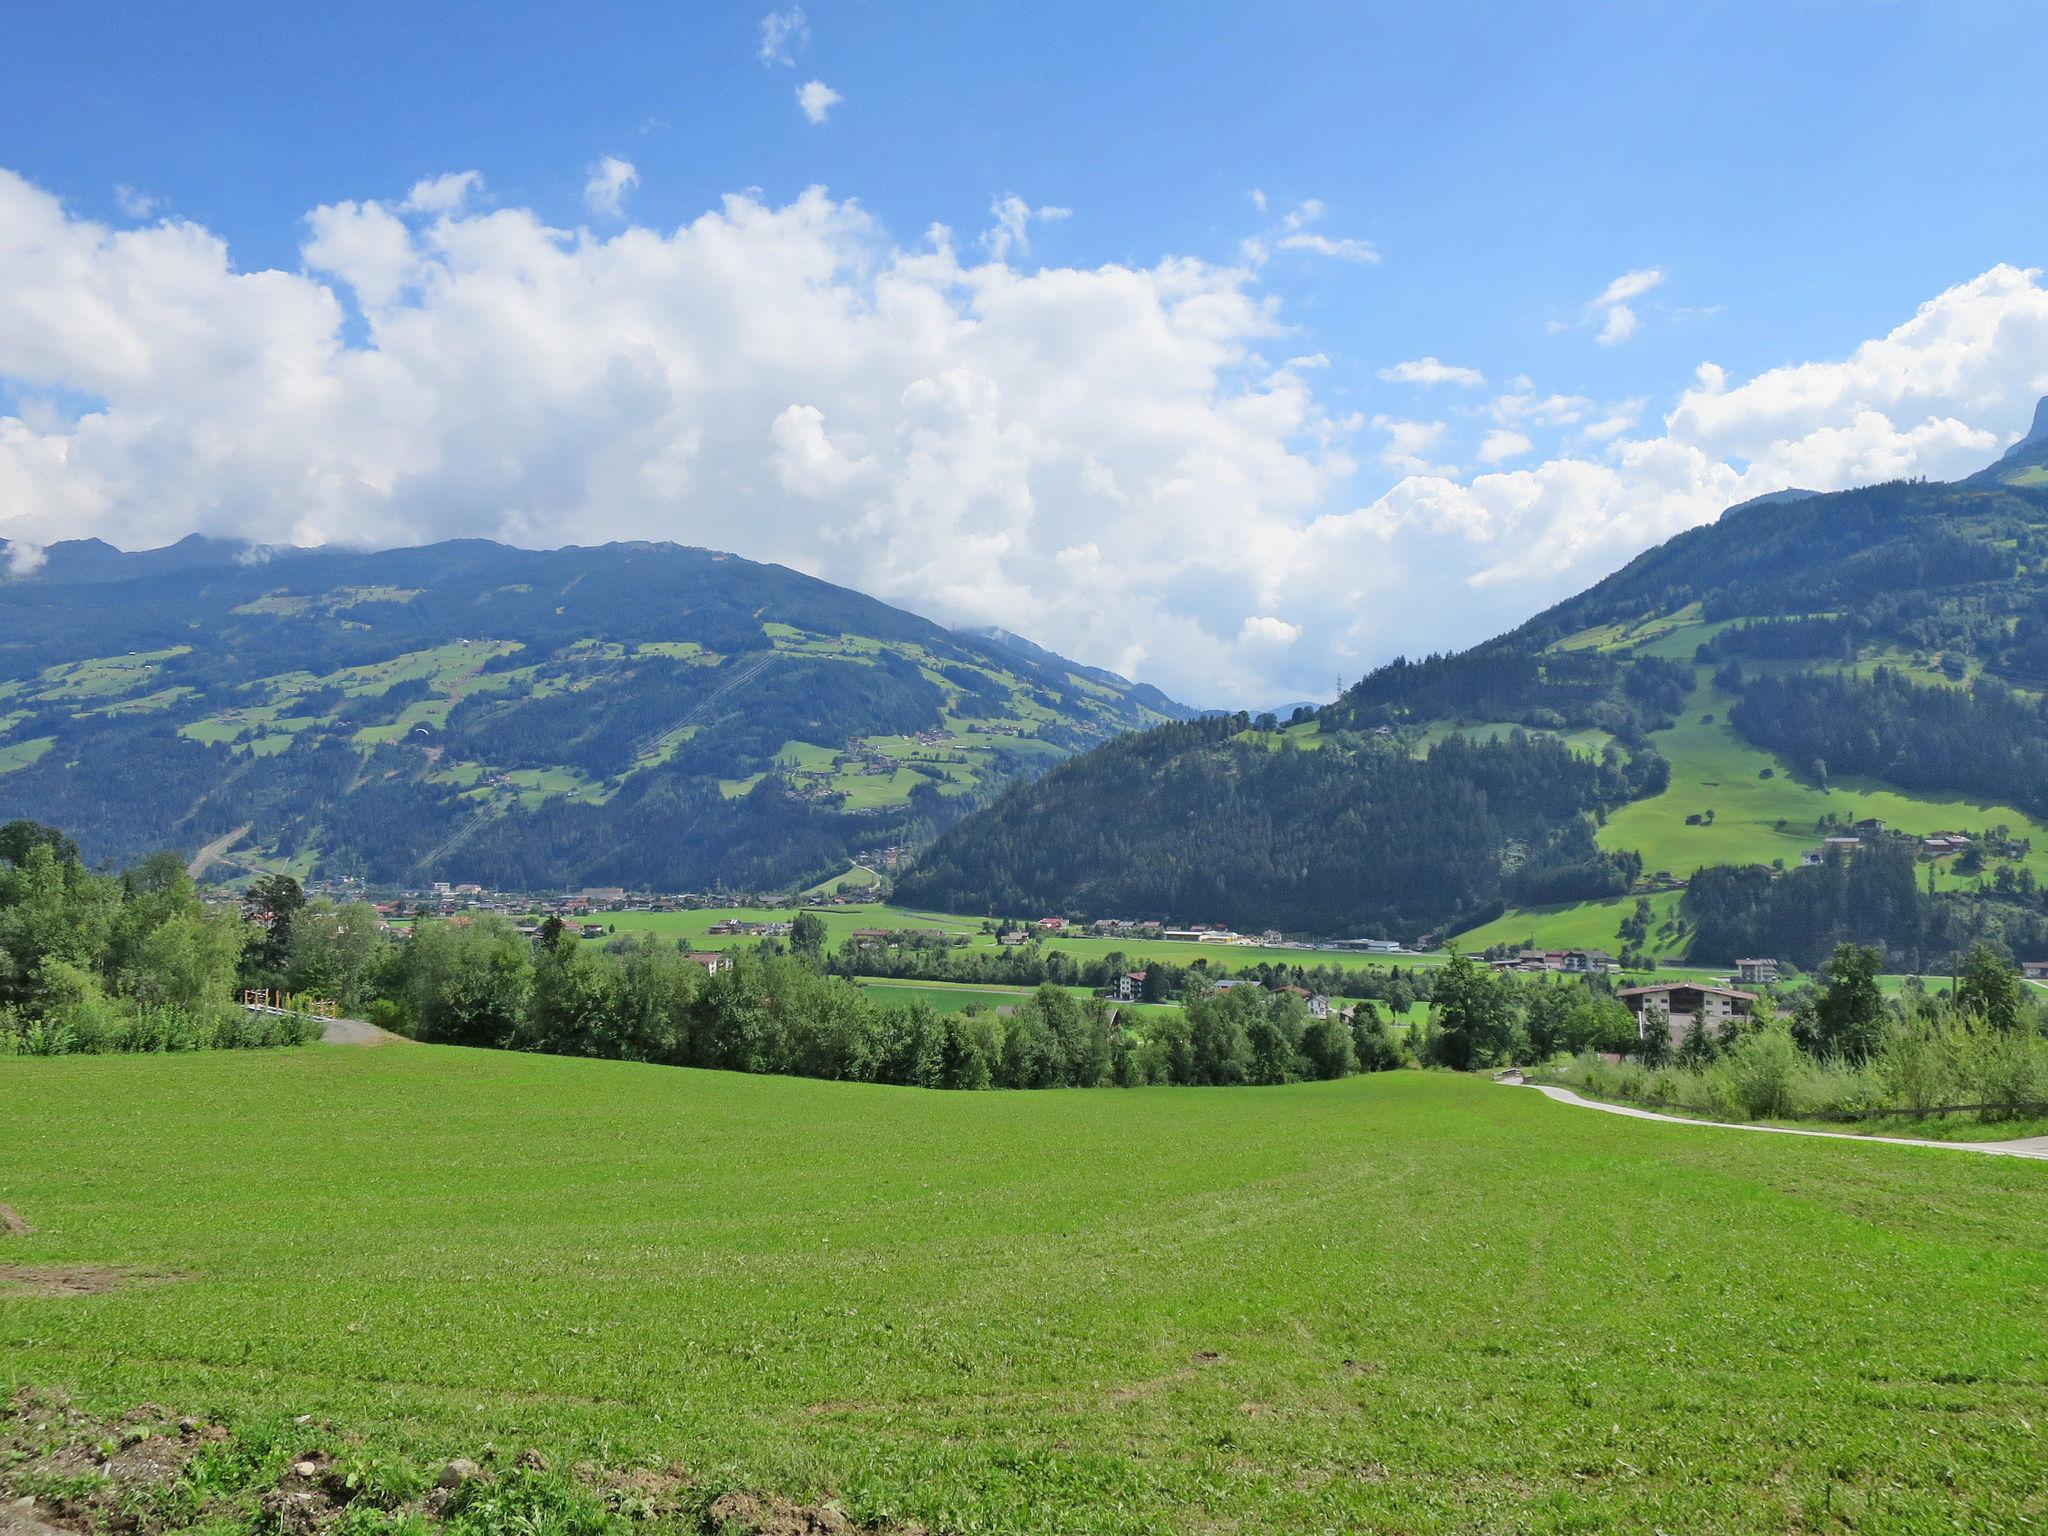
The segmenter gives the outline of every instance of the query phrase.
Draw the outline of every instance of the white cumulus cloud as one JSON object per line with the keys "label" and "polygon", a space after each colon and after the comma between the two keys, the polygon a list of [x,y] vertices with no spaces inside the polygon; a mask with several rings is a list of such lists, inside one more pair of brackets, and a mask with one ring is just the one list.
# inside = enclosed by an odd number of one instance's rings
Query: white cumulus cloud
{"label": "white cumulus cloud", "polygon": [[1300,626],[1272,616],[1248,616],[1240,627],[1239,638],[1243,643],[1274,646],[1290,646],[1300,638],[1303,630]]}
{"label": "white cumulus cloud", "polygon": [[623,217],[626,197],[639,183],[639,173],[631,162],[615,156],[606,156],[591,166],[584,190],[584,201],[590,211],[605,218],[616,219]]}
{"label": "white cumulus cloud", "polygon": [[[2035,272],[2002,265],[1937,296],[1884,336],[1864,343],[1844,359],[1775,368],[1733,385],[1724,370],[1708,362],[1652,436],[1629,437],[1639,405],[1633,402],[1584,428],[1595,452],[1470,478],[1418,475],[1397,485],[1360,515],[1445,534],[1487,547],[1468,580],[1483,587],[1528,582],[1540,596],[1522,600],[1527,609],[1609,570],[1643,547],[1714,517],[1732,503],[1793,486],[1825,491],[1909,475],[1955,478],[1983,466],[2024,429],[2035,401],[2048,390],[2048,295]],[[1503,419],[1577,420],[1587,402],[1529,391],[1495,403]],[[1635,293],[1649,284],[1637,273]]]}
{"label": "white cumulus cloud", "polygon": [[938,232],[900,247],[856,204],[813,190],[781,205],[741,194],[671,231],[629,225],[609,235],[552,226],[532,210],[436,196],[327,204],[310,212],[298,270],[242,270],[219,237],[187,221],[117,229],[71,214],[51,195],[0,171],[0,402],[63,395],[87,407],[0,406],[0,529],[19,564],[52,539],[95,535],[144,548],[196,531],[280,543],[381,546],[474,535],[533,545],[663,537],[789,564],[953,623],[997,623],[1206,703],[1275,696],[1273,635],[1241,641],[1245,613],[1267,614],[1294,536],[1353,471],[1345,427],[1316,403],[1309,364],[1276,368],[1260,354],[1291,336],[1250,270],[1188,258],[1027,272]]}
{"label": "white cumulus cloud", "polygon": [[1029,251],[1029,226],[1034,220],[1041,223],[1054,222],[1070,217],[1071,209],[1059,206],[1041,206],[1034,208],[1014,193],[992,200],[991,213],[995,222],[981,237],[981,244],[995,261],[1005,261],[1013,251],[1021,254]]}
{"label": "white cumulus cloud", "polygon": [[1479,459],[1488,464],[1495,464],[1530,453],[1534,446],[1532,439],[1518,431],[1502,428],[1489,431],[1485,436],[1478,451]]}
{"label": "white cumulus cloud", "polygon": [[1410,383],[1426,386],[1450,384],[1468,388],[1483,387],[1486,382],[1484,374],[1477,369],[1447,364],[1432,355],[1400,362],[1377,371],[1382,381]]}
{"label": "white cumulus cloud", "polygon": [[799,87],[796,94],[799,105],[806,118],[814,125],[824,123],[832,107],[844,100],[841,94],[820,80],[814,79]]}
{"label": "white cumulus cloud", "polygon": [[1001,625],[1204,705],[1316,696],[1393,654],[1481,640],[1737,500],[1794,484],[1825,490],[1893,474],[1952,477],[1983,465],[2024,429],[2048,381],[2048,291],[2036,273],[2002,265],[1938,294],[1891,329],[1837,357],[1738,377],[1708,363],[1659,415],[1641,400],[1604,404],[1515,377],[1476,407],[1486,430],[1532,440],[1554,431],[1565,449],[1475,450],[1470,473],[1447,466],[1445,420],[1333,410],[1343,386],[1251,266],[1189,258],[1031,270],[939,229],[904,244],[856,203],[813,189],[782,203],[738,194],[676,227],[560,228],[529,207],[484,206],[475,179],[434,177],[409,194],[334,202],[309,211],[298,260],[283,268],[247,267],[206,227],[173,217],[140,227],[95,222],[17,176],[0,170],[0,531],[18,568],[54,539],[95,536],[138,549],[199,532],[277,543],[384,546],[471,535],[533,545],[669,538],[787,564],[949,622]]}
{"label": "white cumulus cloud", "polygon": [[483,177],[475,169],[422,179],[415,183],[403,205],[406,210],[438,215],[452,213],[462,209],[482,187]]}

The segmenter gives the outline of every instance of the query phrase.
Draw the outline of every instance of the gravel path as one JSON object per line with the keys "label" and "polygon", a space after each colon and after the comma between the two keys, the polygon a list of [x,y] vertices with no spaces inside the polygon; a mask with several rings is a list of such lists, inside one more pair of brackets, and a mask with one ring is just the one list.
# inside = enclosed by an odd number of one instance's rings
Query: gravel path
{"label": "gravel path", "polygon": [[324,1043],[348,1045],[373,1046],[397,1041],[401,1038],[364,1021],[345,1019],[330,1019],[325,1022],[322,1037]]}
{"label": "gravel path", "polygon": [[1881,1143],[1973,1152],[2048,1161],[2048,1136],[2002,1141],[1953,1141],[1872,1135],[1694,1119],[1587,1099],[1568,1089],[1523,1081],[1518,1075],[1499,1079],[1507,1085],[1529,1087],[1558,1102],[1626,1117],[1691,1127],[1843,1140],[1861,1143]]}

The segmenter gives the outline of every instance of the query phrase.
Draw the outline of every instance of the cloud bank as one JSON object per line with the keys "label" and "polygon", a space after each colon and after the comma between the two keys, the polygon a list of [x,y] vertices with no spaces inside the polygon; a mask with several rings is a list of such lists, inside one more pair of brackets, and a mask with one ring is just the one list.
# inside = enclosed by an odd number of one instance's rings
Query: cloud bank
{"label": "cloud bank", "polygon": [[1151,265],[1023,268],[1023,203],[998,200],[992,235],[963,248],[941,227],[901,245],[859,206],[815,188],[780,206],[740,195],[676,229],[557,229],[528,208],[494,207],[474,172],[422,179],[403,199],[332,203],[308,214],[299,271],[239,271],[222,239],[175,217],[123,229],[80,217],[18,176],[0,171],[0,533],[21,547],[90,534],[136,549],[198,531],[275,542],[389,545],[475,535],[534,545],[661,537],[783,562],[952,623],[995,623],[1206,705],[1319,695],[1396,651],[1475,641],[1616,566],[1640,548],[1763,490],[1973,470],[2019,433],[2048,382],[2048,296],[2035,273],[2002,266],[1947,291],[1847,357],[1731,380],[1711,365],[1645,428],[1643,401],[1592,401],[1516,379],[1488,398],[1478,372],[1424,360],[1387,364],[1385,396],[1454,385],[1444,417],[1338,408],[1328,363],[1289,323],[1260,266],[1168,256]]}

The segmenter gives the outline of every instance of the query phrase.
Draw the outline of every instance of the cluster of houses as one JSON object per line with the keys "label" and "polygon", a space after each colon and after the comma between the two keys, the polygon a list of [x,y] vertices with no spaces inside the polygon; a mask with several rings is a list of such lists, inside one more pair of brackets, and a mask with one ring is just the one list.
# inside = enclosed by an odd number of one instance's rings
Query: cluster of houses
{"label": "cluster of houses", "polygon": [[1497,971],[1512,971],[1522,973],[1538,973],[1551,972],[1574,975],[1606,974],[1617,971],[1620,965],[1614,956],[1601,949],[1567,949],[1551,950],[1525,949],[1512,956],[1494,960],[1489,963]]}
{"label": "cluster of houses", "polygon": [[[1293,985],[1275,989],[1279,994],[1297,997],[1311,1018],[1320,1019],[1331,1017],[1334,1010],[1340,1016],[1348,1020],[1354,1010],[1348,1007],[1340,1008],[1326,995]],[[1210,982],[1211,989],[1218,992],[1228,992],[1242,988],[1263,989],[1263,984],[1256,979],[1244,978],[1221,978]],[[1136,973],[1142,978],[1144,973]]]}
{"label": "cluster of houses", "polygon": [[[1282,947],[1290,942],[1281,931],[1268,929],[1255,936],[1243,934],[1219,924],[1192,924],[1174,927],[1160,920],[1100,919],[1086,924],[1086,932],[1091,937],[1152,940],[1244,947]],[[999,945],[1027,944],[1032,938],[1080,931],[1080,926],[1059,917],[1044,917],[1022,927],[1003,927],[996,935]],[[1393,941],[1384,941],[1388,953],[1399,948]],[[1375,945],[1383,941],[1363,941]]]}
{"label": "cluster of houses", "polygon": [[[1811,867],[1823,863],[1830,851],[1849,857],[1887,835],[1886,823],[1876,818],[1867,818],[1853,823],[1846,832],[1825,838],[1818,847],[1805,851],[1801,856],[1801,865]],[[1912,839],[1919,857],[1931,861],[1964,853],[1978,843],[1978,839],[1967,833],[1944,831]],[[2024,841],[1993,837],[1985,840],[1985,845],[1998,854],[2010,858],[2023,857],[2029,848]]]}
{"label": "cluster of houses", "polygon": [[792,922],[785,920],[766,922],[729,918],[710,925],[707,930],[707,935],[763,938],[788,936],[792,928]]}

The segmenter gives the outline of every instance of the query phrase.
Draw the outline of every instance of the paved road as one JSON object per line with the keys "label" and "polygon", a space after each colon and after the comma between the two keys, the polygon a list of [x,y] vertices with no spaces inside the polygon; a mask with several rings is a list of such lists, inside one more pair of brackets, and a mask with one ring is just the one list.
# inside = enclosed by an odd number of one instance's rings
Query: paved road
{"label": "paved road", "polygon": [[1870,1135],[1694,1119],[1587,1099],[1566,1088],[1526,1083],[1519,1076],[1500,1079],[1508,1085],[1530,1087],[1556,1101],[1621,1116],[1693,1127],[1845,1140],[1863,1143],[1875,1142],[2016,1157],[2048,1161],[2048,1136],[2002,1141],[1954,1141]]}

